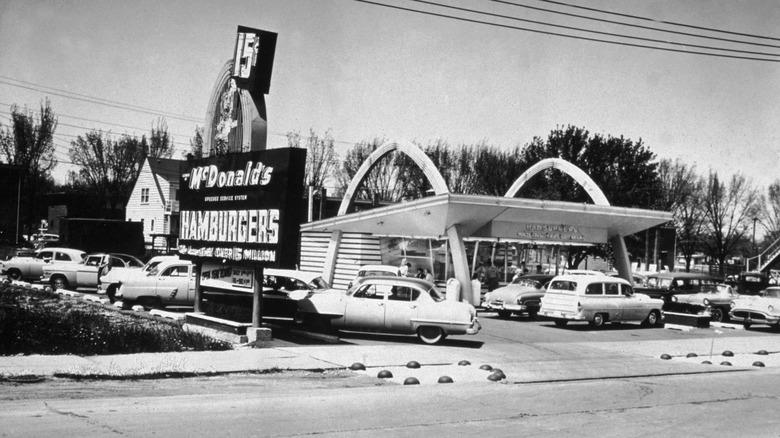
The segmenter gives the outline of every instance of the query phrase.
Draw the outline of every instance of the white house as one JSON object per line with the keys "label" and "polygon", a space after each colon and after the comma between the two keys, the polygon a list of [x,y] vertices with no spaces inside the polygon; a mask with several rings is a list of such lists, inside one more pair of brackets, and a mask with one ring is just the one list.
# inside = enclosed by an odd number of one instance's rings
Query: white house
{"label": "white house", "polygon": [[147,157],[144,161],[126,206],[125,216],[127,221],[139,221],[143,223],[145,240],[148,245],[164,249],[168,245],[175,245],[175,239],[178,234],[179,216],[179,203],[178,196],[180,175],[190,166],[186,160],[179,160]]}

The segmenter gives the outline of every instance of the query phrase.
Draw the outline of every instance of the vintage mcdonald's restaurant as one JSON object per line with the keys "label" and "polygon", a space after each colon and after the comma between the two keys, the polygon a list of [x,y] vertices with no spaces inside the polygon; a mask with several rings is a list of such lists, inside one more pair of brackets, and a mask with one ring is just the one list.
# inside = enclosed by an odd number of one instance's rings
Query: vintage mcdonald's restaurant
{"label": "vintage mcdonald's restaurant", "polygon": [[[431,271],[436,281],[443,283],[453,277],[459,281],[461,298],[472,297],[471,274],[487,249],[492,260],[498,247],[505,266],[510,258],[518,265],[517,247],[533,249],[612,243],[618,274],[631,282],[630,265],[624,237],[670,221],[671,213],[611,206],[599,187],[581,169],[561,159],[545,159],[530,168],[515,181],[504,196],[461,195],[450,192],[441,174],[421,149],[409,142],[387,142],[375,150],[364,162],[348,186],[336,216],[303,223],[303,186],[306,150],[292,148],[266,149],[267,121],[264,95],[268,92],[277,34],[239,25],[234,58],[226,63],[214,88],[208,109],[204,151],[221,150],[231,152],[194,161],[179,183],[181,208],[178,253],[199,265],[210,263],[253,268],[257,279],[264,267],[296,268],[319,273],[334,286],[344,288],[363,264],[399,265],[402,259]],[[357,190],[378,160],[390,153],[404,153],[422,170],[433,190],[432,196],[357,212],[353,211]],[[517,198],[517,194],[527,181],[546,169],[555,169],[569,175],[589,194],[592,204]],[[255,280],[255,302],[260,292]]]}

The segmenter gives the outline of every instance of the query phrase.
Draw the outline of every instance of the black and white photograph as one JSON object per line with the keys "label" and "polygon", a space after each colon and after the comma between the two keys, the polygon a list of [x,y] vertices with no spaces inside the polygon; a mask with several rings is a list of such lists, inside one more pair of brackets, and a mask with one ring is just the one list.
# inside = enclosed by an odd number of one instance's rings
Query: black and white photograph
{"label": "black and white photograph", "polygon": [[732,436],[779,437],[780,357],[780,2],[775,0],[46,0],[0,0],[0,437],[182,436],[335,437],[537,437]]}

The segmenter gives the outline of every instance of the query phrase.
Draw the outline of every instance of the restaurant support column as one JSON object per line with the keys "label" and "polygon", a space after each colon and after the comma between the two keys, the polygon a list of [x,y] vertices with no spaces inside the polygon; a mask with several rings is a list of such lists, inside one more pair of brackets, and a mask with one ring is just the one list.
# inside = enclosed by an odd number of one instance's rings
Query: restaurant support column
{"label": "restaurant support column", "polygon": [[455,277],[461,285],[461,300],[465,298],[471,303],[473,294],[467,256],[461,233],[460,226],[456,224],[447,229],[447,235],[450,246]]}

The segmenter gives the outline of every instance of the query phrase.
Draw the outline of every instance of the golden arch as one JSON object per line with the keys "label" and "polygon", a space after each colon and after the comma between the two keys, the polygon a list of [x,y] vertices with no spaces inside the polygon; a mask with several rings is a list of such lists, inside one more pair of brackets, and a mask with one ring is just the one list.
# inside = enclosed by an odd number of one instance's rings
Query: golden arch
{"label": "golden arch", "polygon": [[572,163],[560,158],[549,158],[540,161],[526,170],[523,174],[519,176],[505,194],[505,197],[515,197],[524,184],[534,176],[544,170],[551,168],[555,168],[565,173],[571,177],[585,190],[596,205],[610,206],[610,204],[603,192],[593,180],[582,170]]}
{"label": "golden arch", "polygon": [[397,142],[393,141],[384,143],[373,152],[369,156],[362,164],[348,186],[344,196],[337,215],[340,216],[345,215],[352,204],[357,189],[374,166],[385,156],[393,151],[397,151],[405,154],[419,167],[434,190],[435,194],[449,193],[449,190],[444,179],[434,164],[425,153],[425,152],[411,142]]}

